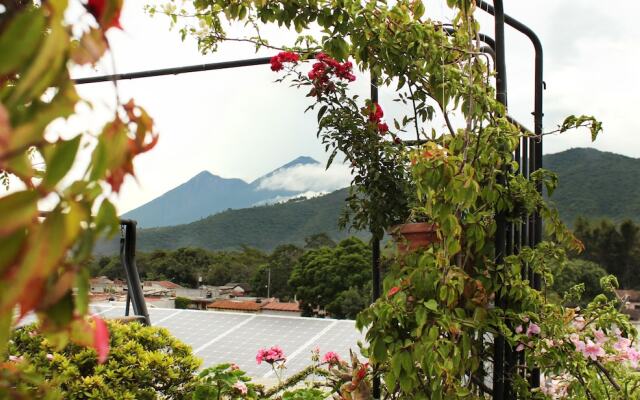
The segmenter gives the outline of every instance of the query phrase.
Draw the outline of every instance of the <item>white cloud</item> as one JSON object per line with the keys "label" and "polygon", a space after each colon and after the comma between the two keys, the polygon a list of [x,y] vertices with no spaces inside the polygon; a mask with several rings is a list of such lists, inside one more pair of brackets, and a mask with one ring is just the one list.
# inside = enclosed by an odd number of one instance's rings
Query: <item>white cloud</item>
{"label": "white cloud", "polygon": [[252,205],[254,206],[258,206],[270,204],[283,203],[293,199],[303,198],[308,199],[321,196],[327,194],[327,192],[305,191],[307,192],[300,193],[290,196],[277,196],[273,198],[261,201]]}
{"label": "white cloud", "polygon": [[328,192],[348,186],[351,180],[349,168],[343,164],[335,163],[326,171],[323,164],[312,164],[298,165],[279,171],[273,175],[264,179],[260,182],[259,189],[280,190],[287,190],[301,192]]}

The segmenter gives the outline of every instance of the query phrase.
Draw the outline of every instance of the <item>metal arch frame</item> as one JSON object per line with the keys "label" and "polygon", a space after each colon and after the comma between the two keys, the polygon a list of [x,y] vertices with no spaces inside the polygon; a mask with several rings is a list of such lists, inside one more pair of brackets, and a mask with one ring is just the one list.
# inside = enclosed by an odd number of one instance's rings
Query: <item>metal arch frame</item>
{"label": "metal arch frame", "polygon": [[[482,33],[481,38],[494,52],[494,59],[497,72],[497,99],[506,106],[507,102],[507,85],[504,30],[505,23],[526,35],[532,42],[535,52],[534,138],[525,138],[515,156],[520,165],[520,172],[528,177],[530,173],[542,167],[542,136],[543,102],[542,92],[544,88],[543,75],[543,54],[541,42],[532,30],[520,22],[504,13],[503,0],[494,0],[493,6],[481,0],[477,0],[477,7],[494,16],[495,40]],[[75,79],[75,84],[85,84],[171,75],[269,64],[270,57],[256,58],[160,69]],[[517,251],[521,245],[533,246],[542,240],[542,220],[537,214],[524,224],[524,230],[507,226],[503,216],[498,216],[498,230],[496,236],[497,261],[502,259],[507,251]],[[129,289],[135,313],[144,317],[146,324],[150,323],[140,283],[135,257],[136,221],[124,220],[125,234],[122,256],[123,264],[127,273]],[[510,371],[505,375],[504,365],[513,367],[514,360],[512,352],[507,351],[503,338],[497,337],[496,342],[494,360],[494,381],[492,397],[497,400],[510,399],[512,395],[509,380],[505,379]],[[372,244],[372,301],[380,297],[380,241],[374,240]],[[530,379],[533,386],[539,386],[540,380],[539,371],[533,369]],[[380,381],[377,375],[374,379],[374,398],[380,398]],[[371,100],[377,101],[379,93],[373,79],[371,89]],[[531,276],[534,289],[540,289],[541,283],[539,276]],[[510,118],[511,121],[526,131],[523,125]],[[525,232],[514,236],[514,232]],[[541,185],[537,187],[538,191],[542,191]]]}

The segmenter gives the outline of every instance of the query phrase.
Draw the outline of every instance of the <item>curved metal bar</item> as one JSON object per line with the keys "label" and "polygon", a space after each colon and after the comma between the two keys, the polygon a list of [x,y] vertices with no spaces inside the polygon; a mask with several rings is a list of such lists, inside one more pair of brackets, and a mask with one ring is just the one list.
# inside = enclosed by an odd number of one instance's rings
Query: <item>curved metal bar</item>
{"label": "curved metal bar", "polygon": [[121,257],[127,278],[128,291],[132,304],[135,315],[143,318],[146,325],[151,325],[150,319],[146,305],[135,259],[136,239],[136,222],[131,220],[121,220],[120,224],[125,227],[125,234],[123,250],[121,253]]}

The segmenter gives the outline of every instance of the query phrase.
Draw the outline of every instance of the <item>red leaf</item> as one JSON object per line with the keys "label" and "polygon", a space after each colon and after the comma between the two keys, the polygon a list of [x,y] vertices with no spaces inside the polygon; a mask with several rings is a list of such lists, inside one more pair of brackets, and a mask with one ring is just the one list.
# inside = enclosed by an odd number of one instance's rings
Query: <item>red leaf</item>
{"label": "red leaf", "polygon": [[87,9],[95,18],[103,30],[107,30],[113,27],[120,29],[122,28],[119,21],[122,4],[122,0],[88,0]]}
{"label": "red leaf", "polygon": [[396,294],[396,293],[400,291],[400,287],[396,286],[390,289],[387,294],[387,297],[390,298]]}
{"label": "red leaf", "polygon": [[109,333],[108,328],[104,320],[97,316],[93,316],[92,318],[94,322],[94,333],[93,331],[94,341],[93,346],[96,351],[98,355],[98,362],[101,364],[105,362],[107,358],[109,351]]}

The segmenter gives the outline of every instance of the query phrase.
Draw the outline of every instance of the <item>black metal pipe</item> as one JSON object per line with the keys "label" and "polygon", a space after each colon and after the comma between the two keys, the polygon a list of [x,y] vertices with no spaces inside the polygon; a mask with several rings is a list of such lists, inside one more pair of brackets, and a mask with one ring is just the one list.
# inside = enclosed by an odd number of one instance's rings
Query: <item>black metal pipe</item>
{"label": "black metal pipe", "polygon": [[135,259],[136,239],[136,222],[131,220],[121,220],[120,224],[125,227],[124,247],[124,251],[121,255],[127,278],[128,291],[135,315],[143,317],[145,325],[151,325],[150,319],[146,305],[136,263]]}
{"label": "black metal pipe", "polygon": [[[507,85],[505,51],[504,22],[504,12],[502,0],[495,0],[494,18],[496,65],[496,99],[505,106],[505,114],[507,105]],[[494,400],[505,400],[505,396],[508,392],[505,380],[505,351],[506,349],[504,337],[497,335],[494,339],[493,389],[493,396]],[[495,260],[496,264],[502,264],[506,253],[507,229],[506,216],[504,212],[500,212],[496,217],[495,254]],[[502,308],[505,306],[504,299],[496,297],[496,306]],[[501,174],[498,178],[498,184],[505,185],[505,177]]]}
{"label": "black metal pipe", "polygon": [[235,68],[260,65],[269,64],[271,57],[261,57],[263,58],[246,59],[213,63],[209,63],[179,67],[168,68],[126,73],[100,76],[74,79],[76,85],[101,82],[108,82],[120,80],[126,80],[143,78],[170,75],[175,75],[185,73],[197,72]]}
{"label": "black metal pipe", "polygon": [[[372,303],[376,301],[381,295],[380,252],[380,240],[372,230],[371,247],[372,245]],[[375,400],[381,399],[381,382],[378,369],[374,369],[372,384],[373,398]],[[371,81],[370,96],[372,102],[377,103],[379,100],[377,82],[375,76],[371,76]]]}
{"label": "black metal pipe", "polygon": [[[543,49],[542,44],[535,32],[524,24],[512,17],[505,15],[504,19],[506,23],[529,38],[534,48],[535,53],[534,80],[534,132],[537,138],[531,141],[529,147],[529,157],[531,164],[529,171],[531,173],[543,167],[543,159],[542,155],[543,149],[543,93],[545,86],[543,78]],[[543,222],[539,213],[535,213],[530,221],[531,226],[529,227],[530,237],[530,246],[534,246],[542,241]],[[531,372],[529,381],[532,387],[540,387],[540,369],[534,368]],[[532,286],[534,289],[541,290],[542,286],[542,281],[539,274],[531,274]],[[477,4],[482,9],[495,16],[496,9],[482,0],[478,0]],[[542,194],[542,185],[538,183],[537,191]]]}

